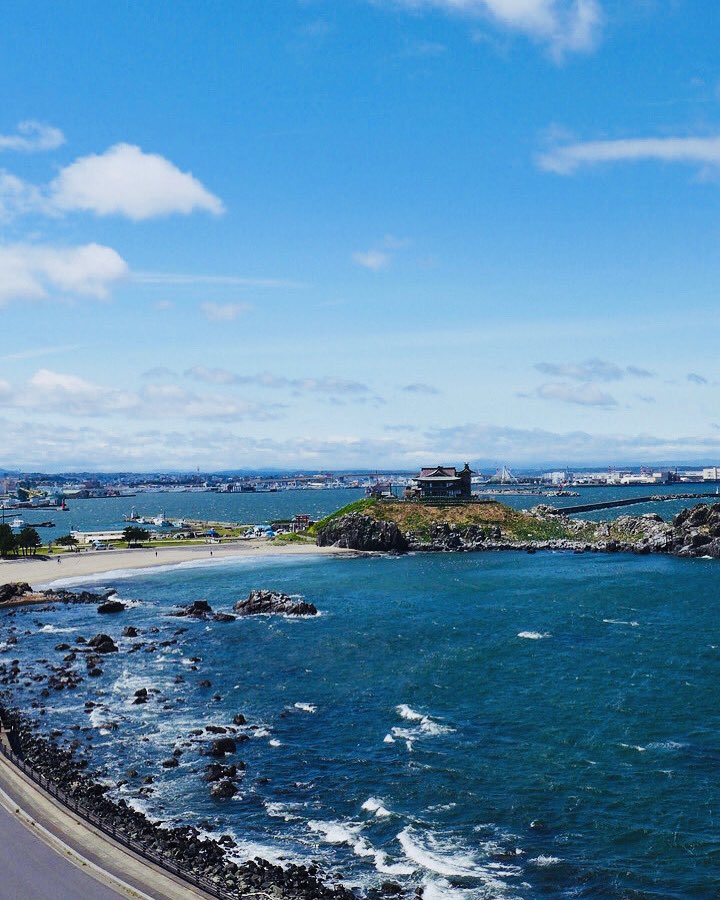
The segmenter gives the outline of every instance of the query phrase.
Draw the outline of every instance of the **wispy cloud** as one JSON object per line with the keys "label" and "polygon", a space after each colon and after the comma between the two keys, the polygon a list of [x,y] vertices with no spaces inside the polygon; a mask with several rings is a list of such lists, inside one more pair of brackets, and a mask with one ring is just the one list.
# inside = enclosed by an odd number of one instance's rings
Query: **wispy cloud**
{"label": "wispy cloud", "polygon": [[403,392],[426,395],[436,395],[440,393],[438,389],[431,385],[423,383],[417,382],[415,383],[408,384],[402,387]]}
{"label": "wispy cloud", "polygon": [[356,252],[352,254],[352,259],[358,265],[375,273],[388,268],[391,262],[391,255],[381,250],[369,250]]}
{"label": "wispy cloud", "polygon": [[687,380],[694,384],[701,385],[708,385],[708,379],[703,376],[693,372],[694,373],[688,373]]}
{"label": "wispy cloud", "polygon": [[331,376],[288,377],[268,372],[252,374],[239,374],[220,368],[209,368],[202,366],[194,366],[185,371],[185,376],[194,380],[217,385],[253,385],[257,387],[272,389],[289,389],[300,392],[334,395],[371,395],[371,389],[363,383]]}
{"label": "wispy cloud", "polygon": [[571,379],[582,382],[599,381],[617,381],[626,377],[649,378],[654,374],[650,371],[634,365],[622,367],[614,363],[597,358],[593,358],[577,363],[560,363],[540,362],[535,365],[535,369],[543,374]]}
{"label": "wispy cloud", "polygon": [[180,273],[146,272],[140,271],[131,273],[130,280],[140,284],[168,286],[226,286],[299,289],[307,287],[305,283],[290,279],[224,275]]}
{"label": "wispy cloud", "polygon": [[46,356],[73,352],[81,349],[82,345],[76,344],[63,345],[36,347],[0,356],[0,361],[4,362],[9,361],[18,361],[39,358]]}
{"label": "wispy cloud", "polygon": [[33,120],[27,120],[18,124],[16,134],[0,134],[0,151],[34,152],[47,151],[56,149],[65,143],[65,137],[61,129]]}
{"label": "wispy cloud", "polygon": [[613,396],[598,389],[590,384],[580,385],[572,385],[561,383],[546,383],[536,388],[536,395],[542,399],[558,401],[570,404],[592,407],[613,407],[617,405],[617,401]]}
{"label": "wispy cloud", "polygon": [[224,303],[224,304],[208,301],[200,304],[200,308],[205,317],[209,320],[215,322],[226,322],[235,320],[241,315],[245,314],[253,310],[253,305],[245,303]]}
{"label": "wispy cloud", "polygon": [[599,0],[372,0],[377,5],[406,9],[417,12],[433,10],[472,19],[485,18],[505,29],[525,35],[545,45],[556,60],[560,60],[570,52],[587,52],[595,47],[599,38],[603,17]]}
{"label": "wispy cloud", "polygon": [[256,403],[240,398],[207,394],[201,395],[175,384],[151,382],[138,390],[134,390],[95,383],[71,373],[59,372],[43,368],[38,370],[24,383],[10,386],[7,382],[0,383],[0,406],[30,412],[51,414],[66,417],[102,418],[116,416],[121,418],[226,420],[249,419],[264,421],[277,418],[283,404]]}
{"label": "wispy cloud", "polygon": [[641,138],[579,142],[557,146],[538,156],[537,161],[540,168],[560,175],[572,175],[580,168],[602,164],[644,161],[658,161],[668,163],[692,163],[715,168],[720,166],[720,137],[668,137],[664,138]]}

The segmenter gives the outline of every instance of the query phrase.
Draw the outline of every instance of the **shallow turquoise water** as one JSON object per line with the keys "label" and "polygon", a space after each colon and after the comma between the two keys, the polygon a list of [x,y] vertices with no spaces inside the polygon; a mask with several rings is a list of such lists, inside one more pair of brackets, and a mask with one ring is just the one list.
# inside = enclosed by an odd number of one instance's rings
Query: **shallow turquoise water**
{"label": "shallow turquoise water", "polygon": [[[503,553],[336,559],[306,557],[219,563],[101,579],[126,598],[143,601],[111,622],[91,608],[70,607],[46,614],[29,608],[10,620],[22,629],[14,658],[58,657],[54,644],[103,629],[117,637],[126,624],[161,628],[154,641],[170,640],[179,625],[189,626],[178,645],[128,654],[132,640],[120,639],[121,653],[103,660],[104,676],[54,698],[46,728],[90,720],[94,758],[116,779],[131,766],[158,778],[146,807],[159,817],[208,822],[241,838],[245,849],[288,858],[317,858],[352,884],[369,885],[389,877],[426,886],[426,897],[519,897],[676,898],[717,896],[720,861],[718,764],[720,760],[718,562],[657,557]],[[177,770],[163,771],[157,766],[194,727],[227,723],[237,711],[259,726],[238,753],[249,765],[238,799],[227,802],[209,800],[197,748],[187,748]],[[204,597],[221,610],[261,585],[304,595],[322,610],[319,619],[297,621],[262,617],[222,624],[177,620],[164,615],[173,605]],[[158,686],[172,709],[157,701],[133,707],[132,694],[140,686]],[[90,717],[81,712],[87,697],[105,704]],[[188,668],[191,656],[202,657],[197,673]],[[28,704],[38,688],[23,689]]]}

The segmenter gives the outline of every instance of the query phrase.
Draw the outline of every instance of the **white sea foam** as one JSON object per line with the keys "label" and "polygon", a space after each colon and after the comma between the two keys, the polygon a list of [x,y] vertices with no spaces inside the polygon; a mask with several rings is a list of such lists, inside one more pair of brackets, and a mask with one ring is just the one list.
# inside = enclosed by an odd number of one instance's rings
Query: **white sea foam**
{"label": "white sea foam", "polygon": [[401,704],[396,707],[396,712],[403,718],[410,721],[421,721],[424,717],[424,715],[414,710],[406,704]]}
{"label": "white sea foam", "polygon": [[38,631],[42,633],[53,634],[68,634],[73,633],[78,629],[66,627],[64,628],[59,627],[49,624],[42,626]]}
{"label": "white sea foam", "polygon": [[309,703],[303,702],[296,702],[294,705],[295,708],[308,713],[315,713],[317,710],[317,706]]}
{"label": "white sea foam", "polygon": [[453,733],[454,729],[437,721],[430,716],[419,712],[413,709],[406,704],[401,704],[396,707],[396,712],[406,721],[414,723],[414,727],[403,728],[396,726],[391,729],[391,733],[384,738],[384,742],[391,743],[398,739],[404,740],[408,751],[412,752],[414,748],[414,743],[418,738],[435,736]]}
{"label": "white sea foam", "polygon": [[539,855],[538,857],[529,860],[530,863],[539,867],[548,867],[559,864],[563,861],[557,857],[546,855]]}
{"label": "white sea foam", "polygon": [[550,638],[552,636],[549,632],[526,631],[520,631],[517,636],[521,638],[532,640],[538,640]]}
{"label": "white sea foam", "polygon": [[276,802],[267,802],[265,805],[268,815],[274,818],[282,818],[285,822],[298,821],[302,818],[301,817],[292,812],[292,807],[289,805]]}
{"label": "white sea foam", "polygon": [[640,752],[646,752],[647,748],[643,746],[639,745],[633,745],[625,743],[621,743],[620,746],[626,749],[631,749]]}
{"label": "white sea foam", "polygon": [[664,741],[652,742],[647,745],[648,750],[663,752],[673,752],[684,748],[688,746],[686,743],[670,740]]}
{"label": "white sea foam", "polygon": [[362,809],[374,813],[376,817],[381,818],[388,817],[393,814],[384,806],[382,801],[373,797],[371,797],[362,804]]}
{"label": "white sea foam", "polygon": [[274,738],[269,740],[269,745],[273,747],[277,747],[282,746],[282,742]]}
{"label": "white sea foam", "polygon": [[629,621],[613,619],[602,619],[603,623],[607,624],[611,624],[627,626],[632,627],[639,627],[639,622],[635,621]]}
{"label": "white sea foam", "polygon": [[497,879],[520,875],[521,871],[518,867],[499,863],[481,863],[474,853],[430,832],[420,833],[411,826],[408,826],[396,836],[406,856],[424,870],[446,877],[457,878],[470,878],[481,879],[486,886],[496,888],[500,890],[504,889],[504,883]]}
{"label": "white sea foam", "polygon": [[383,737],[383,742],[388,744],[392,743],[396,743],[394,737],[390,734],[386,734],[384,738]]}
{"label": "white sea foam", "polygon": [[390,861],[386,852],[373,847],[367,839],[359,834],[364,827],[366,823],[344,822],[311,820],[307,823],[310,830],[320,835],[325,842],[336,845],[345,845],[352,849],[355,855],[362,858],[371,858],[377,871],[384,874],[399,875],[409,875],[413,873],[414,869],[405,863],[395,863]]}

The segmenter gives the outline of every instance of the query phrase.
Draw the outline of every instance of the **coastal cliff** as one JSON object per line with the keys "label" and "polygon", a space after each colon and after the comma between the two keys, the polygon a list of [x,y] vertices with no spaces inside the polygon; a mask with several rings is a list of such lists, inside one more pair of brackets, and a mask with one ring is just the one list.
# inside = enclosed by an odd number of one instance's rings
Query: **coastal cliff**
{"label": "coastal cliff", "polygon": [[655,513],[636,516],[622,516],[611,521],[592,522],[566,517],[550,506],[538,506],[528,511],[515,510],[495,502],[443,507],[388,502],[366,501],[334,514],[316,526],[317,545],[342,547],[362,551],[418,551],[561,550],[579,552],[669,553],[683,557],[705,557],[720,558],[720,505],[701,504],[680,513],[667,523]]}

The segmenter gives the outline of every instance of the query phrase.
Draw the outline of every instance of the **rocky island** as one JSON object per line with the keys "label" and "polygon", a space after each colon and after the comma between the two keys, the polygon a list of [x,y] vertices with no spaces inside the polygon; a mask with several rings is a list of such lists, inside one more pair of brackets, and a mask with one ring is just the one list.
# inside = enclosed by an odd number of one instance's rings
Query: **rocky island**
{"label": "rocky island", "polygon": [[667,553],[685,557],[705,557],[720,558],[720,505],[701,504],[681,512],[667,523],[656,512],[636,516],[624,515],[610,521],[594,522],[565,516],[560,509],[541,504],[528,511],[514,509],[495,501],[448,505],[435,505],[371,499],[357,502],[339,510],[315,525],[314,532],[318,546],[332,546],[360,551],[408,552],[417,551],[563,550],[577,552]]}

